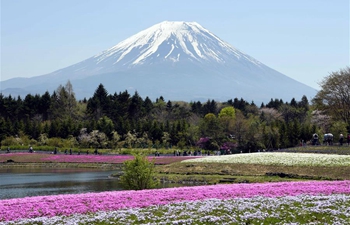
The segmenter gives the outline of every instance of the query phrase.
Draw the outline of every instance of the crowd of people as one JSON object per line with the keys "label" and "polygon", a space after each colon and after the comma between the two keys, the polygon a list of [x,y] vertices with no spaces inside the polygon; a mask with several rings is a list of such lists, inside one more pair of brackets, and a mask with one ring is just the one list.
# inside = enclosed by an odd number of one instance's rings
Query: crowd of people
{"label": "crowd of people", "polygon": [[[333,145],[334,143],[334,135],[331,133],[325,133],[323,139],[323,144],[326,145]],[[350,146],[350,133],[346,136],[346,139],[342,133],[339,135],[338,143],[339,141],[339,146],[343,146],[344,142],[345,144],[345,138],[348,146]],[[320,143],[319,138],[317,133],[315,133],[313,134],[312,145],[320,145]]]}

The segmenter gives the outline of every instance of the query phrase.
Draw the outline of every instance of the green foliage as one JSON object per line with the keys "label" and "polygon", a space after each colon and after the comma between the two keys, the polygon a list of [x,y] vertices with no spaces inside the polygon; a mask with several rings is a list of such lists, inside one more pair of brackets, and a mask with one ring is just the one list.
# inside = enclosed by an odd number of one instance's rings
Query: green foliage
{"label": "green foliage", "polygon": [[222,109],[221,110],[218,115],[219,118],[225,118],[225,117],[233,119],[235,118],[235,111],[234,107],[230,106],[229,106],[227,107],[226,107]]}
{"label": "green foliage", "polygon": [[209,113],[205,115],[200,125],[200,129],[203,137],[209,136],[207,137],[217,138],[222,129],[218,119],[215,114],[211,113]]}
{"label": "green foliage", "polygon": [[155,175],[154,170],[155,169],[154,162],[149,161],[146,156],[140,154],[136,154],[134,159],[132,160],[125,161],[123,165],[123,174],[120,178],[120,182],[125,189],[134,190],[138,190],[156,188],[159,183],[159,181],[155,179]]}
{"label": "green foliage", "polygon": [[19,145],[18,140],[17,142],[16,138],[12,137],[6,137],[5,139],[1,141],[1,146],[8,146]]}
{"label": "green foliage", "polygon": [[64,144],[62,139],[60,138],[49,138],[46,142],[48,146],[63,147],[64,147]]}
{"label": "green foliage", "polygon": [[346,136],[350,129],[350,123],[347,116],[350,107],[346,105],[348,90],[346,85],[348,81],[350,68],[333,73],[324,80],[322,89],[313,101],[313,105],[309,105],[308,99],[304,95],[300,101],[294,98],[288,102],[284,102],[280,99],[272,99],[266,104],[262,103],[260,109],[253,102],[249,103],[241,99],[232,99],[222,103],[212,100],[202,103],[198,101],[189,103],[185,102],[165,100],[161,95],[154,103],[147,96],[144,100],[137,92],[132,96],[126,91],[110,95],[101,83],[91,98],[78,101],[75,98],[72,85],[69,80],[65,86],[60,85],[51,95],[47,92],[42,96],[28,94],[25,98],[0,95],[0,140],[3,144],[20,145],[55,146],[59,147],[100,148],[116,150],[139,148],[145,149],[160,148],[171,148],[175,146],[182,149],[199,147],[197,144],[200,138],[210,138],[213,144],[211,149],[220,149],[224,143],[231,142],[238,146],[239,151],[256,151],[262,148],[276,149],[297,146],[302,139],[306,144],[312,139],[312,134],[316,132],[321,136],[326,132],[332,132],[336,138],[342,133]]}
{"label": "green foliage", "polygon": [[325,77],[323,81],[320,83],[321,89],[312,101],[318,110],[323,111],[328,115],[332,116],[333,120],[340,120],[344,122],[350,126],[350,94],[349,96],[350,90],[350,67],[347,67],[336,72],[332,72],[329,76]]}
{"label": "green foliage", "polygon": [[347,129],[346,130],[347,124],[345,122],[341,121],[336,121],[336,122],[332,124],[330,131],[334,136],[335,137],[335,141],[337,140],[340,134],[343,134],[346,139]]}

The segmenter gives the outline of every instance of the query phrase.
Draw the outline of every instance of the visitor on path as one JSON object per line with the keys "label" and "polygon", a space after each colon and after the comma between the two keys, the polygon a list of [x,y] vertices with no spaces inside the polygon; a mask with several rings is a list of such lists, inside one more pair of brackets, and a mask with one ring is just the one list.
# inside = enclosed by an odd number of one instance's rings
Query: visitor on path
{"label": "visitor on path", "polygon": [[72,155],[72,149],[69,150],[70,155]]}
{"label": "visitor on path", "polygon": [[33,153],[33,149],[32,146],[30,146],[29,151],[29,153]]}
{"label": "visitor on path", "polygon": [[349,147],[350,144],[350,132],[347,137],[347,143]]}
{"label": "visitor on path", "polygon": [[324,134],[324,142],[323,140],[324,144],[330,145],[333,145],[333,134],[331,133],[328,133]]}
{"label": "visitor on path", "polygon": [[342,133],[341,133],[339,137],[339,143],[341,147],[343,144],[344,137]]}
{"label": "visitor on path", "polygon": [[7,153],[10,153],[10,147],[7,147]]}
{"label": "visitor on path", "polygon": [[54,154],[57,154],[57,147],[55,147],[54,152]]}
{"label": "visitor on path", "polygon": [[313,137],[312,145],[317,145],[318,143],[318,135],[319,134],[315,133],[314,132]]}

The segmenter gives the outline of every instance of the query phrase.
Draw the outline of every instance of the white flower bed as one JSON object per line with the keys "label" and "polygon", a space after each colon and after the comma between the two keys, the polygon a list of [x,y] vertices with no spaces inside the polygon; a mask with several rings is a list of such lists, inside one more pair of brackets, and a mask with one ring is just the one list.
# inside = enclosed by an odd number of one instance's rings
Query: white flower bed
{"label": "white flower bed", "polygon": [[350,155],[338,155],[324,154],[302,153],[279,153],[281,152],[272,153],[266,152],[268,153],[253,153],[228,155],[216,156],[210,156],[202,158],[192,159],[181,161],[184,163],[198,162],[209,163],[232,163],[253,164],[274,165],[291,166],[295,165],[302,166],[350,166]]}

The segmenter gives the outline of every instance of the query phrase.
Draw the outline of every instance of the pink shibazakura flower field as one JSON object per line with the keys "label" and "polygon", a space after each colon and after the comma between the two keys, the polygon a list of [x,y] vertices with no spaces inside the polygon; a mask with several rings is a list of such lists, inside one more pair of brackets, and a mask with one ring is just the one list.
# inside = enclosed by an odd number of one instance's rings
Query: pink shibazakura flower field
{"label": "pink shibazakura flower field", "polygon": [[216,199],[209,199],[193,201],[187,201],[162,205],[157,205],[140,208],[130,208],[112,211],[100,211],[95,213],[83,214],[76,214],[69,216],[39,217],[14,221],[0,222],[0,225],[32,225],[36,224],[49,225],[59,225],[94,224],[98,225],[117,224],[168,225],[172,224],[183,225],[190,225],[194,224],[199,225],[213,224],[228,225],[245,224],[260,225],[264,224],[287,225],[307,224],[320,225],[350,224],[350,195],[340,194],[334,194],[330,195],[319,195],[317,196],[309,195],[287,196],[274,198],[257,196],[252,198]]}
{"label": "pink shibazakura flower field", "polygon": [[290,182],[268,183],[246,184],[236,184],[205,186],[175,188],[133,191],[119,191],[96,193],[48,196],[31,197],[16,199],[0,200],[0,223],[8,221],[17,221],[23,219],[36,218],[40,217],[51,218],[57,216],[71,216],[75,214],[83,215],[88,213],[109,212],[120,210],[158,206],[187,202],[206,201],[211,199],[224,200],[263,197],[270,198],[274,198],[290,196],[300,196],[304,195],[313,196],[327,196],[341,194],[350,195],[350,181],[310,181],[306,182]]}

